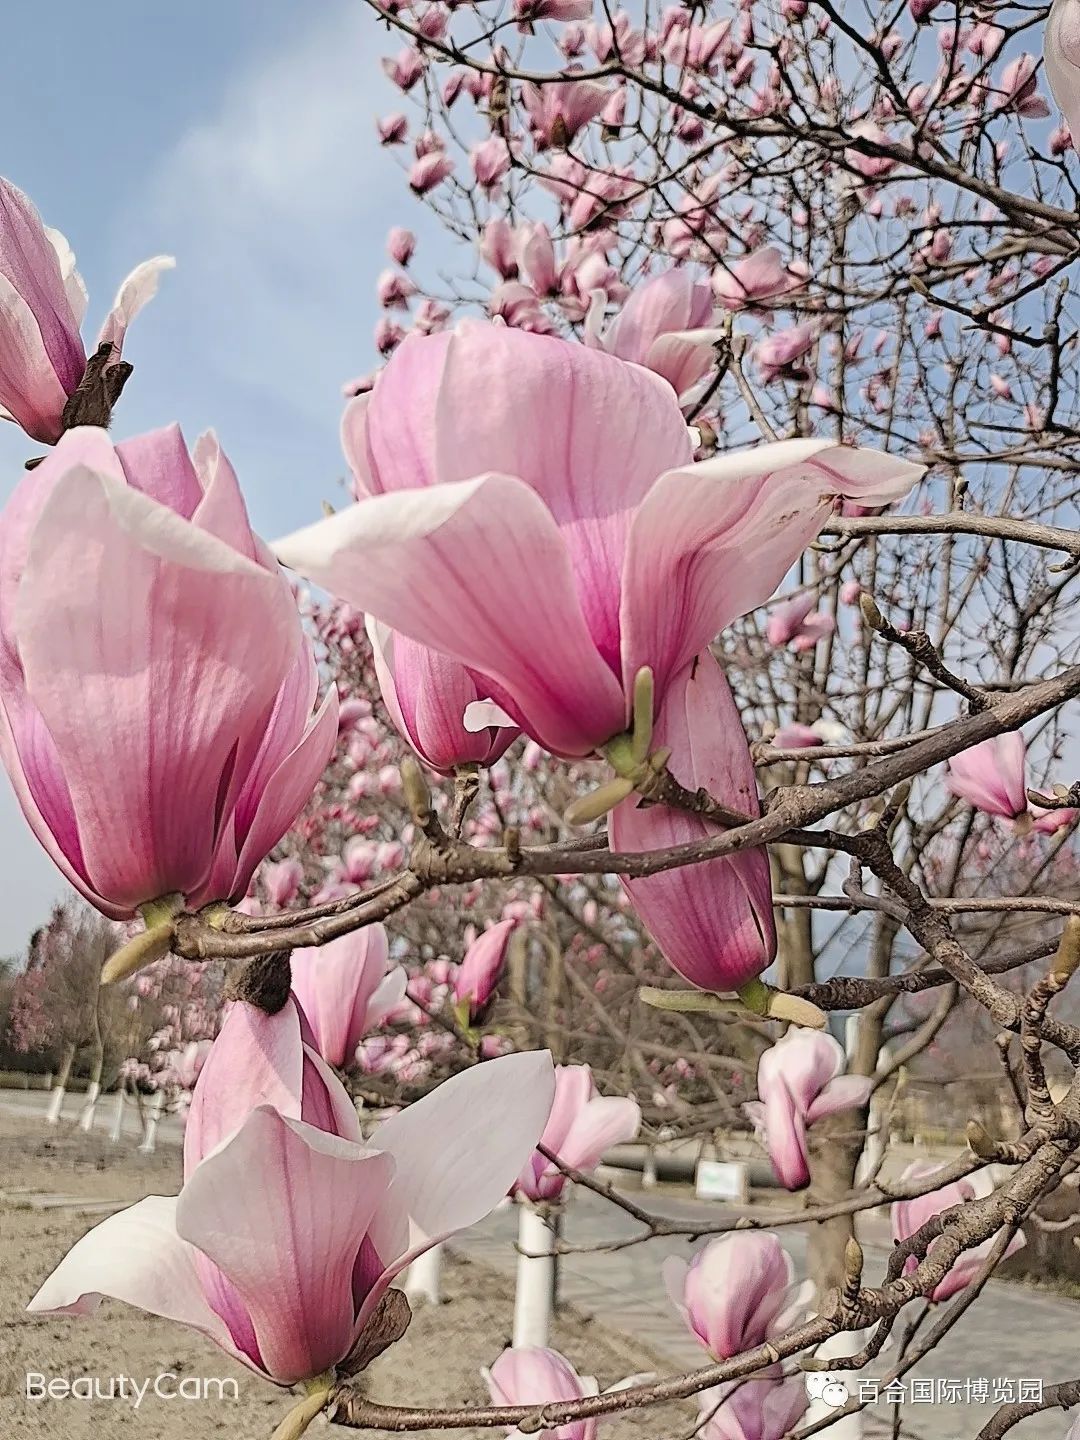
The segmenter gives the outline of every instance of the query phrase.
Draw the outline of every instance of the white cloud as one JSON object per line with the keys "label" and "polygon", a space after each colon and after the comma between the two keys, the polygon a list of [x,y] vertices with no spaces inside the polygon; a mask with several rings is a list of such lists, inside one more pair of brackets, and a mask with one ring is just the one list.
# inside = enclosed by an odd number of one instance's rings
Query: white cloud
{"label": "white cloud", "polygon": [[192,364],[211,366],[222,379],[265,390],[312,418],[324,419],[329,394],[337,405],[340,384],[371,360],[370,331],[377,312],[372,294],[386,228],[411,202],[390,158],[376,145],[374,116],[396,103],[377,62],[389,43],[370,10],[353,0],[315,15],[286,49],[256,58],[233,81],[214,112],[185,133],[157,169],[140,206],[137,224],[179,257],[171,339],[180,331]]}

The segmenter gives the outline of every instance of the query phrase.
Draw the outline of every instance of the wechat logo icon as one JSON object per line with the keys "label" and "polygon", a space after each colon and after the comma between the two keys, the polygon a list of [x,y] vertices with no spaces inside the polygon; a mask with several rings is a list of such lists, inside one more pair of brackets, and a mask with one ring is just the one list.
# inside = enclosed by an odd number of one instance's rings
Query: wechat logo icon
{"label": "wechat logo icon", "polygon": [[850,1398],[848,1388],[841,1375],[822,1371],[807,1372],[806,1383],[807,1392],[812,1399],[820,1400],[824,1404],[833,1408],[843,1407]]}

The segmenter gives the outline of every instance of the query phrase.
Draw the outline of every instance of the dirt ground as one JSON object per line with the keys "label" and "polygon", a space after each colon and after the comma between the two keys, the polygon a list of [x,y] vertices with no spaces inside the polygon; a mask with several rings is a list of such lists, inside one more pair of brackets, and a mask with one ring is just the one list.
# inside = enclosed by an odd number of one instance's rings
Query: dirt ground
{"label": "dirt ground", "polygon": [[[296,1400],[244,1370],[190,1330],[108,1301],[94,1317],[74,1319],[27,1316],[24,1305],[75,1240],[104,1216],[70,1208],[31,1209],[27,1192],[77,1196],[81,1201],[134,1201],[148,1194],[175,1194],[180,1184],[179,1147],[165,1144],[152,1156],[139,1156],[130,1142],[115,1146],[103,1137],[81,1135],[65,1124],[46,1137],[40,1123],[0,1114],[0,1204],[0,1438],[8,1440],[204,1440],[266,1440]],[[445,1304],[419,1308],[405,1338],[380,1358],[367,1373],[370,1393],[379,1400],[413,1405],[485,1403],[487,1398],[478,1367],[492,1362],[509,1338],[513,1295],[506,1279],[480,1265],[454,1260],[445,1269]],[[602,1388],[631,1373],[663,1368],[647,1350],[568,1311],[557,1319],[553,1342],[583,1373],[597,1373]],[[106,1391],[110,1377],[123,1376],[139,1381],[174,1374],[160,1387],[168,1391],[194,1379],[235,1379],[240,1394],[237,1399],[160,1397],[150,1387],[137,1409],[131,1399],[27,1399],[27,1374],[66,1378],[99,1377]],[[672,1408],[614,1420],[603,1429],[604,1440],[643,1440],[684,1431],[690,1411]],[[312,1437],[358,1433],[319,1422],[308,1433]],[[501,1431],[454,1431],[461,1436],[500,1435]]]}

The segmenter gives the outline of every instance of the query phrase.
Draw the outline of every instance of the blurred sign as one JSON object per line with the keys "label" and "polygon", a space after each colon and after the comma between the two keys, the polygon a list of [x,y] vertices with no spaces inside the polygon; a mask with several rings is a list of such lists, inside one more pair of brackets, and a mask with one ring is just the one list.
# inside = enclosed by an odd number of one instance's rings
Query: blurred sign
{"label": "blurred sign", "polygon": [[723,1162],[702,1160],[698,1162],[695,1178],[695,1192],[698,1198],[724,1200],[745,1203],[747,1199],[747,1165],[740,1161]]}

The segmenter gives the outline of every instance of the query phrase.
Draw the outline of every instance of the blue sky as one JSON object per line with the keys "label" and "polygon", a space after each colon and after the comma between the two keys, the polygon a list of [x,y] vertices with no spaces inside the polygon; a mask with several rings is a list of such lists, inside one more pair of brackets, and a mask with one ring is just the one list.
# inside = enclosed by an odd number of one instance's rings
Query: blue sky
{"label": "blue sky", "polygon": [[[318,516],[321,498],[336,498],[343,469],[336,437],[343,381],[373,367],[374,288],[389,224],[412,224],[430,262],[438,228],[407,190],[394,157],[376,143],[374,116],[402,106],[378,67],[388,39],[359,1],[193,0],[176,8],[137,0],[115,0],[106,8],[59,0],[47,7],[18,4],[7,17],[0,73],[0,169],[33,197],[47,222],[67,234],[90,292],[88,331],[95,332],[123,276],[140,260],[164,251],[178,260],[157,297],[134,323],[125,353],[136,367],[113,423],[117,438],[179,419],[190,439],[212,425],[237,467],[257,530],[272,537]],[[0,783],[0,810],[5,882],[0,918],[0,954],[16,953],[64,886],[23,823],[5,780]],[[0,476],[5,500],[36,447],[11,426],[0,426]]]}

